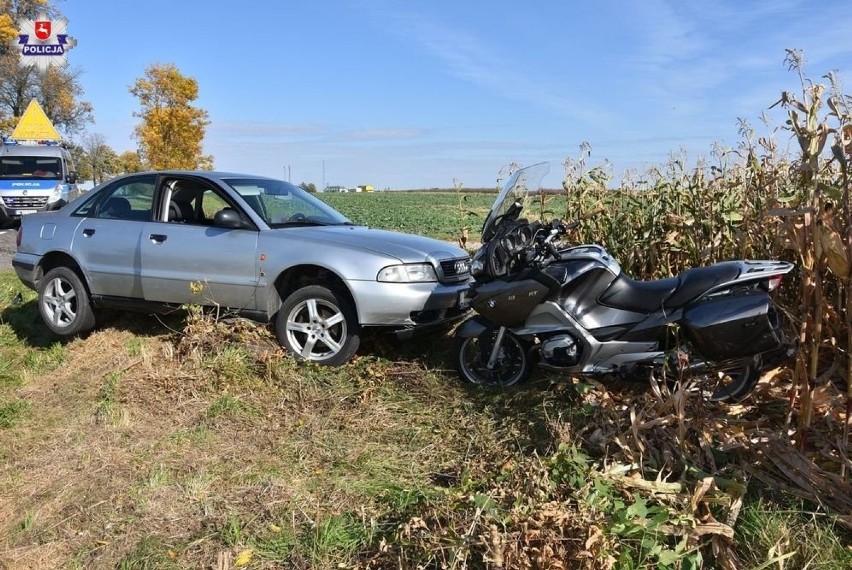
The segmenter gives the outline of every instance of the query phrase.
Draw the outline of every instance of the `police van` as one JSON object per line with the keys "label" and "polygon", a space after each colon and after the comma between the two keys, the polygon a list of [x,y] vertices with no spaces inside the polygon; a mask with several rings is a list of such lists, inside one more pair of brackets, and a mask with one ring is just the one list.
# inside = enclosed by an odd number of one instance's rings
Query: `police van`
{"label": "police van", "polygon": [[76,174],[70,152],[58,144],[50,142],[28,144],[6,141],[0,147],[0,223],[5,223],[34,212],[58,209],[78,196],[80,192],[77,185]]}
{"label": "police van", "polygon": [[81,194],[77,184],[77,178],[71,154],[60,142],[60,137],[34,99],[10,137],[0,144],[0,225],[4,225],[25,215],[36,212],[58,209]]}

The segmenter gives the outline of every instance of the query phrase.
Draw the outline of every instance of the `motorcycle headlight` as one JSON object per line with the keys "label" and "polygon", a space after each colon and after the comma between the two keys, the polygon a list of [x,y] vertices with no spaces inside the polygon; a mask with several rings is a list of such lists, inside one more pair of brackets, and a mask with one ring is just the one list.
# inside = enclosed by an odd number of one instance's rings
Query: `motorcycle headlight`
{"label": "motorcycle headlight", "polygon": [[414,264],[396,265],[385,267],[378,274],[376,279],[380,282],[395,282],[399,283],[420,282],[437,282],[437,277],[434,268],[429,263],[423,263],[419,264]]}
{"label": "motorcycle headlight", "polygon": [[475,277],[482,274],[485,270],[485,247],[480,247],[474,255],[471,261],[470,266],[470,271],[471,275]]}

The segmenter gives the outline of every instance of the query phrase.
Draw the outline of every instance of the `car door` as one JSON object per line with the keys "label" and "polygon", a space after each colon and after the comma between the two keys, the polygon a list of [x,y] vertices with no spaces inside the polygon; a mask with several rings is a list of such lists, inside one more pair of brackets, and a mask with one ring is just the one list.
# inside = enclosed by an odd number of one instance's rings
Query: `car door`
{"label": "car door", "polygon": [[121,179],[99,194],[97,199],[85,203],[72,215],[84,218],[77,226],[71,244],[71,251],[86,272],[91,293],[97,295],[143,299],[140,244],[143,228],[151,217],[156,177],[150,174]]}
{"label": "car door", "polygon": [[216,305],[238,309],[256,310],[255,294],[258,282],[259,266],[257,255],[258,230],[253,228],[231,228],[217,227],[212,223],[216,212],[224,208],[239,209],[215,183],[199,177],[167,176],[160,179],[155,219],[147,226],[141,242],[142,266],[142,285],[146,300],[171,303]]}

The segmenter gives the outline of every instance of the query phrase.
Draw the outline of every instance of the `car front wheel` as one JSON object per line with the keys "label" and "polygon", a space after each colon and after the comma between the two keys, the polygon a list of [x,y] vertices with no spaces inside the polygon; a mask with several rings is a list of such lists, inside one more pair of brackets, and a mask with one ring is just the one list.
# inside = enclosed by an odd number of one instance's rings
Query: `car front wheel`
{"label": "car front wheel", "polygon": [[95,317],[91,307],[87,291],[82,281],[75,271],[66,267],[58,267],[51,270],[39,281],[38,290],[39,297],[38,306],[41,317],[50,330],[59,336],[71,336],[89,331],[96,325]]}
{"label": "car front wheel", "polygon": [[275,321],[275,328],[278,341],[299,360],[315,362],[322,365],[337,366],[343,364],[352,358],[360,345],[360,327],[350,302],[342,295],[321,286],[311,285],[297,290],[286,298]]}

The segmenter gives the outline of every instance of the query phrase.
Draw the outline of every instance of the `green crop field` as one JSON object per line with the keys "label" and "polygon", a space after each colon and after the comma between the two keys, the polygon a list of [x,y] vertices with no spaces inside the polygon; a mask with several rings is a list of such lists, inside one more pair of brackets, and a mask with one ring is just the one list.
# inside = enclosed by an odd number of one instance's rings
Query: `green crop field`
{"label": "green crop field", "polygon": [[473,236],[478,237],[479,230],[496,194],[460,194],[449,192],[376,192],[366,193],[316,194],[323,200],[348,217],[354,222],[371,227],[416,233],[448,240],[456,240],[463,228],[468,227]]}

